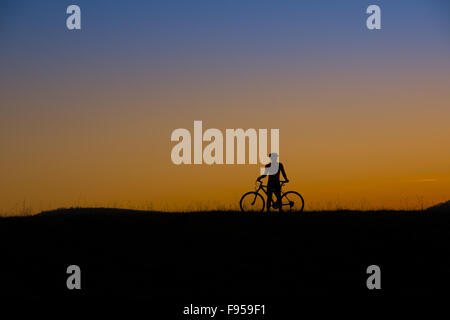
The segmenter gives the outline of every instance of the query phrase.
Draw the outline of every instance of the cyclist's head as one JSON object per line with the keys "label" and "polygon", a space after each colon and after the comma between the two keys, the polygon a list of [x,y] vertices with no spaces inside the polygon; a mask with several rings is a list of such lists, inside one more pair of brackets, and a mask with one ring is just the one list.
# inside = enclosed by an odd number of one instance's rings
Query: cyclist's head
{"label": "cyclist's head", "polygon": [[270,153],[269,155],[269,159],[270,158],[272,162],[276,162],[278,158],[278,153]]}

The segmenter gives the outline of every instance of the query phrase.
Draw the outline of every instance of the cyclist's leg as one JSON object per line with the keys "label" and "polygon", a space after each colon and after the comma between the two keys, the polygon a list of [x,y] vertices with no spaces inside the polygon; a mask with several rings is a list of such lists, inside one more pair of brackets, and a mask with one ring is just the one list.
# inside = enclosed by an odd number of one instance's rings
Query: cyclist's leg
{"label": "cyclist's leg", "polygon": [[272,199],[272,188],[269,188],[268,186],[267,191],[267,212],[271,211],[270,210]]}
{"label": "cyclist's leg", "polygon": [[279,208],[279,211],[282,212],[283,210],[282,211],[281,195],[281,188],[276,188],[274,191],[275,194],[277,198],[277,204]]}

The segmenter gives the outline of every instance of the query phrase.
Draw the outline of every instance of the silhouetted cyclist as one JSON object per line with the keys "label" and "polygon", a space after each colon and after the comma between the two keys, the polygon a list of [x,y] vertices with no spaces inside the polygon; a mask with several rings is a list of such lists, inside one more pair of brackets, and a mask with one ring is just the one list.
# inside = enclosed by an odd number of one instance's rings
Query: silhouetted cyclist
{"label": "silhouetted cyclist", "polygon": [[267,191],[267,211],[269,211],[271,206],[272,197],[272,193],[275,193],[279,210],[282,211],[281,200],[281,193],[280,174],[280,170],[286,182],[289,182],[282,163],[278,162],[278,153],[270,153],[269,156],[272,162],[265,166],[265,171],[257,180],[259,183],[264,176],[268,176]]}

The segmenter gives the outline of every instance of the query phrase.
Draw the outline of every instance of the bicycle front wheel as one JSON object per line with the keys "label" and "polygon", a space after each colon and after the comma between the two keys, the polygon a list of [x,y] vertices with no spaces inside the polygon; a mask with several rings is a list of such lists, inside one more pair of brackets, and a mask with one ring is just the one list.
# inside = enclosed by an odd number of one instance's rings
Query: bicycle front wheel
{"label": "bicycle front wheel", "polygon": [[293,212],[298,213],[302,212],[304,208],[304,200],[302,196],[298,193],[294,191],[290,191],[285,193],[284,193],[282,197],[282,204],[283,210],[285,210],[289,212]]}
{"label": "bicycle front wheel", "polygon": [[265,203],[264,199],[259,193],[255,192],[247,192],[241,197],[240,204],[241,211],[246,212],[261,212],[263,211],[265,207]]}

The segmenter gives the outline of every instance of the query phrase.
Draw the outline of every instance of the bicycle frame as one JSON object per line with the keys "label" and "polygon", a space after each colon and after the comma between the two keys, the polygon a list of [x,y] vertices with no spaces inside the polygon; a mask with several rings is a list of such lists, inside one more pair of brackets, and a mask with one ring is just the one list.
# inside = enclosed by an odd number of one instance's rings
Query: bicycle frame
{"label": "bicycle frame", "polygon": [[[258,194],[261,189],[267,197],[268,197],[268,186],[263,184],[262,182],[259,182],[259,186],[256,191]],[[280,192],[280,199],[276,199],[280,201],[282,207],[283,206],[290,205],[290,203],[284,203],[286,204],[281,203],[281,198],[283,198],[284,193],[283,193],[282,189]],[[272,204],[272,207],[276,209],[278,206],[278,205],[277,201],[273,201],[273,197],[271,200]],[[286,182],[285,181],[281,181],[281,184],[280,189],[283,187]]]}
{"label": "bicycle frame", "polygon": [[[259,192],[259,190],[262,190],[267,196],[267,185],[263,185],[263,183],[261,182],[259,182],[259,186],[257,190],[254,192]],[[281,187],[279,188],[282,188],[286,182],[285,181],[281,181]],[[281,190],[281,197],[284,194]]]}

